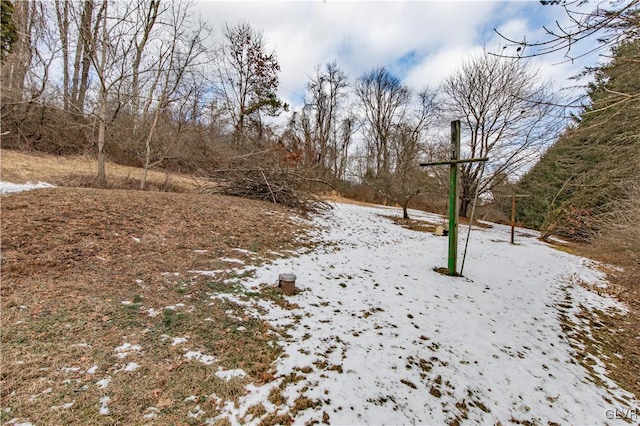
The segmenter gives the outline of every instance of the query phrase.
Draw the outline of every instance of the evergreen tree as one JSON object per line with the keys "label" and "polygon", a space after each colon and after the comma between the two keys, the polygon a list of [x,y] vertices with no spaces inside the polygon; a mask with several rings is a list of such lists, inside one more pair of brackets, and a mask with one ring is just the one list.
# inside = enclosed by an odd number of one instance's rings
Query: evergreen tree
{"label": "evergreen tree", "polygon": [[614,50],[611,62],[607,65],[594,70],[595,80],[589,87],[590,105],[584,109],[573,126],[564,133],[555,145],[551,147],[538,163],[520,182],[520,191],[531,195],[520,203],[519,217],[528,225],[541,229],[546,234],[559,234],[587,240],[601,228],[604,220],[628,201],[640,181],[640,66],[640,39],[624,42]]}
{"label": "evergreen tree", "polygon": [[13,20],[13,14],[14,10],[12,2],[9,0],[0,0],[0,16],[1,20],[0,25],[0,36],[1,40],[0,47],[0,58],[3,62],[6,56],[6,55],[10,53],[13,45],[18,37],[17,29]]}

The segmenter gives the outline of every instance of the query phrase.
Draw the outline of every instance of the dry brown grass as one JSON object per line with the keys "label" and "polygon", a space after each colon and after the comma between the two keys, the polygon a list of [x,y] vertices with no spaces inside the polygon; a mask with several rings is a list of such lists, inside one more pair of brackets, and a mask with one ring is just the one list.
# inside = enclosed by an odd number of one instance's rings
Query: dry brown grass
{"label": "dry brown grass", "polygon": [[[97,162],[94,158],[86,156],[70,157],[55,156],[41,153],[34,154],[0,148],[0,179],[6,181],[17,183],[44,181],[59,186],[87,186],[79,184],[91,181],[97,172]],[[167,175],[164,171],[149,170],[148,183],[153,188],[161,188],[168,184],[182,193],[195,190],[199,183],[192,176],[176,174]],[[142,168],[124,166],[112,163],[106,163],[107,182],[118,182],[122,186],[127,183],[132,187],[137,188],[142,175]]]}
{"label": "dry brown grass", "polygon": [[325,201],[330,202],[337,202],[342,203],[362,206],[369,207],[379,207],[379,205],[361,201],[351,199],[340,196],[337,192],[333,191],[332,193],[328,194],[324,197]]}
{"label": "dry brown grass", "polygon": [[[80,188],[51,188],[2,196],[1,289],[2,363],[0,381],[0,424],[14,418],[39,424],[201,424],[205,418],[215,418],[224,403],[244,395],[247,382],[262,383],[275,379],[271,365],[281,352],[277,332],[259,318],[259,309],[249,307],[263,297],[287,307],[286,300],[270,286],[247,289],[240,283],[252,274],[249,268],[234,271],[240,264],[223,258],[241,259],[248,266],[264,263],[277,252],[301,247],[294,237],[305,231],[291,211],[272,204],[221,196]],[[66,166],[81,167],[84,160],[36,156],[31,162],[26,154],[2,152],[2,179],[23,182],[28,180],[55,183],[69,174]],[[216,357],[216,361],[209,365],[185,357],[187,349]],[[213,374],[219,369],[243,369],[248,375],[225,380]],[[116,349],[126,343],[141,347],[121,359]],[[226,270],[214,277],[195,274],[192,270]],[[171,345],[175,337],[188,337],[186,343]],[[133,361],[140,366],[133,371],[125,370]],[[109,408],[108,414],[99,414],[102,405]],[[111,379],[103,389],[102,379]],[[205,413],[193,418],[199,409]]]}
{"label": "dry brown grass", "polygon": [[[406,219],[396,216],[386,215],[382,216],[391,220],[396,224],[408,229],[421,232],[435,233],[437,226],[442,224],[437,224],[426,220],[412,219]],[[482,228],[491,228],[490,224],[485,223],[474,220],[474,226]],[[459,223],[464,224],[468,224],[469,220],[465,218],[459,218]]]}
{"label": "dry brown grass", "polygon": [[591,327],[589,335],[579,333],[575,334],[583,347],[577,353],[596,355],[600,353],[607,367],[609,376],[624,388],[640,397],[640,377],[637,370],[640,365],[640,286],[638,279],[640,272],[640,264],[635,263],[633,255],[628,255],[627,250],[638,251],[638,240],[633,238],[638,231],[633,228],[623,237],[616,234],[617,240],[613,241],[614,236],[605,235],[591,244],[569,241],[564,243],[554,242],[549,244],[556,249],[574,255],[588,257],[600,261],[599,269],[607,275],[608,286],[604,288],[596,288],[587,285],[588,290],[620,300],[629,309],[626,314],[594,312],[584,310],[581,314],[586,320],[588,316]]}

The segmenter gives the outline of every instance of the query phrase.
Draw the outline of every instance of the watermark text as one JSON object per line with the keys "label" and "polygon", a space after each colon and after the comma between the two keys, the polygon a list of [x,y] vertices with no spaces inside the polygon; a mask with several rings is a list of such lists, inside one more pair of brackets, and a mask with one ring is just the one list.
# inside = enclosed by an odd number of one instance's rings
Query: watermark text
{"label": "watermark text", "polygon": [[623,420],[630,421],[634,422],[640,420],[640,409],[634,408],[617,408],[611,409],[606,410],[605,414],[607,419],[612,420]]}

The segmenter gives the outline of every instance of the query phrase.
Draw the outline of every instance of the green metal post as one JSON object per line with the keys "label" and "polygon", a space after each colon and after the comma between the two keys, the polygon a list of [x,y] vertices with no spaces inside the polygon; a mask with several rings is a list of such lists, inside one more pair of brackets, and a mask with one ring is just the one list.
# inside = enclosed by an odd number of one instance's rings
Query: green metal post
{"label": "green metal post", "polygon": [[458,165],[455,161],[459,159],[460,155],[460,131],[461,127],[459,119],[451,122],[451,149],[450,180],[449,203],[449,228],[448,235],[449,239],[448,264],[448,273],[451,277],[456,275],[457,251],[457,236],[458,232],[457,219],[457,202],[458,196],[457,185]]}

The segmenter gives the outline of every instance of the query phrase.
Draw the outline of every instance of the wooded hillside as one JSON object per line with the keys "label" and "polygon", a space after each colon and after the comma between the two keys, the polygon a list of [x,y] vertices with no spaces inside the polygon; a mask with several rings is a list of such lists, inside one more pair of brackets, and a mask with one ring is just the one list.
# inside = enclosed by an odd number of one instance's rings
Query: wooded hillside
{"label": "wooded hillside", "polygon": [[532,170],[520,181],[519,191],[530,196],[521,200],[519,215],[528,226],[541,229],[545,235],[555,234],[585,241],[595,242],[601,252],[611,255],[626,265],[638,267],[640,259],[640,40],[635,39],[624,43],[614,50],[612,62],[595,71],[595,81],[589,88],[590,105],[576,118],[576,123],[563,134],[556,144],[551,147]]}

